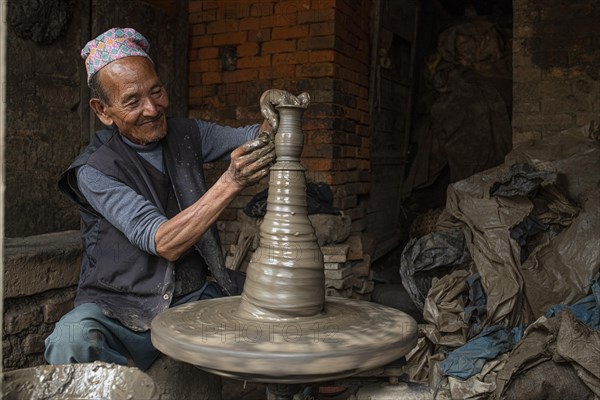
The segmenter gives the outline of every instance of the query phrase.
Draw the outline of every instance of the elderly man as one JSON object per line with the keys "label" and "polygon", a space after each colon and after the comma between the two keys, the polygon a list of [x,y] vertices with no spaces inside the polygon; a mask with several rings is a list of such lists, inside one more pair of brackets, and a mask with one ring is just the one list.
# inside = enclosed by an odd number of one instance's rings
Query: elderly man
{"label": "elderly man", "polygon": [[[142,369],[148,368],[159,354],[151,344],[149,328],[152,319],[163,310],[183,303],[241,292],[241,282],[231,277],[223,262],[218,236],[213,224],[235,196],[245,187],[257,182],[267,174],[274,157],[274,146],[270,136],[277,122],[235,128],[225,127],[204,121],[181,118],[167,118],[168,96],[148,54],[148,42],[141,34],[130,28],[112,28],[87,44],[80,53],[85,60],[92,97],[89,104],[101,122],[109,128],[96,133],[91,143],[74,161],[61,178],[59,187],[79,208],[83,222],[83,257],[75,307],[58,322],[54,331],[46,340],[46,360],[52,364],[102,361],[126,365],[131,360]],[[203,163],[230,157],[228,169],[208,191],[202,173]],[[265,115],[273,115],[273,107],[263,94],[261,106]]]}

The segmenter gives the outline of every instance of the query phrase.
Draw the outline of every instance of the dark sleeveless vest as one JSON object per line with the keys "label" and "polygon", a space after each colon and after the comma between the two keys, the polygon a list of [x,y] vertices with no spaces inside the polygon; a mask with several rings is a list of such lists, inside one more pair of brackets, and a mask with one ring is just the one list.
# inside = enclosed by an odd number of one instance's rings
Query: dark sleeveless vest
{"label": "dark sleeveless vest", "polygon": [[166,174],[159,171],[147,162],[123,141],[116,130],[103,130],[96,133],[90,144],[75,160],[61,177],[58,188],[78,205],[83,222],[82,235],[83,253],[79,284],[75,301],[76,305],[92,302],[98,304],[107,316],[117,319],[132,330],[144,331],[149,329],[152,319],[170,306],[174,296],[198,289],[204,282],[207,267],[227,294],[236,294],[237,289],[228,274],[224,265],[218,234],[215,226],[205,233],[196,245],[175,263],[143,251],[131,244],[124,234],[93,210],[79,191],[76,180],[76,168],[86,164],[125,184],[150,201],[165,215],[170,218],[196,201],[207,191],[203,173],[202,147],[197,123],[192,119],[174,118],[168,120],[168,134],[161,141]]}

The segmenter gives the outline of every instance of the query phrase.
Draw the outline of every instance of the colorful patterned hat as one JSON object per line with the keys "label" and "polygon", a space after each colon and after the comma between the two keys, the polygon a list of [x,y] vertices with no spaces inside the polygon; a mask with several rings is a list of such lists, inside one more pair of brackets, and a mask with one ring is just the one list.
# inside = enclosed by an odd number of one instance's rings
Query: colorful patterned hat
{"label": "colorful patterned hat", "polygon": [[94,39],[88,42],[81,51],[81,56],[85,61],[88,76],[87,77],[88,86],[91,79],[95,73],[110,63],[119,59],[132,56],[141,56],[146,57],[152,61],[147,53],[149,49],[149,42],[142,34],[131,28],[111,28]]}

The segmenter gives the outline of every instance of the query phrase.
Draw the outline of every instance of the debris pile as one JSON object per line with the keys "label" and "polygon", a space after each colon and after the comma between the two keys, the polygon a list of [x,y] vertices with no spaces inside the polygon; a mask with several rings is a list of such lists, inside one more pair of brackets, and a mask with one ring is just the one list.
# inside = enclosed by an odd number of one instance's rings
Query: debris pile
{"label": "debris pile", "polygon": [[371,270],[370,260],[370,256],[362,252],[362,247],[361,236],[350,236],[343,244],[337,244],[322,246],[321,249],[323,253],[325,269],[325,275],[326,295],[337,297],[353,298],[363,300],[370,300],[374,287],[373,274]]}
{"label": "debris pile", "polygon": [[[600,397],[600,216],[600,142],[579,136],[564,134],[519,147],[508,154],[504,164],[452,184],[448,189],[446,207],[439,217],[434,231],[410,240],[402,254],[400,272],[404,286],[423,315],[426,324],[421,325],[417,346],[406,356],[407,362],[404,371],[412,381],[426,383],[436,390],[436,399],[496,398],[572,398],[573,393],[582,394],[576,398]],[[551,379],[564,373],[576,378],[568,381]],[[546,397],[549,386],[556,394]]]}

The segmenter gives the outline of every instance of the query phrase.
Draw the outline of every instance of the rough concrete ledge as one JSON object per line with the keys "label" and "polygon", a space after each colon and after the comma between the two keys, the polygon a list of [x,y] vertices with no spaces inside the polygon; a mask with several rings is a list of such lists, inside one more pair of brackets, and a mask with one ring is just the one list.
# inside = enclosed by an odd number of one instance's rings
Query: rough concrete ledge
{"label": "rough concrete ledge", "polygon": [[4,299],[28,296],[54,289],[69,287],[77,284],[78,280],[82,250],[82,246],[79,231],[66,231],[19,238],[6,238],[4,245],[5,250],[4,257]]}
{"label": "rough concrete ledge", "polygon": [[161,356],[145,374],[137,368],[99,362],[86,364],[46,365],[12,371],[5,373],[2,385],[5,400],[54,399],[73,399],[86,400],[111,399],[178,400],[183,399],[206,400],[221,400],[221,379],[192,365],[176,361],[165,356]]}

